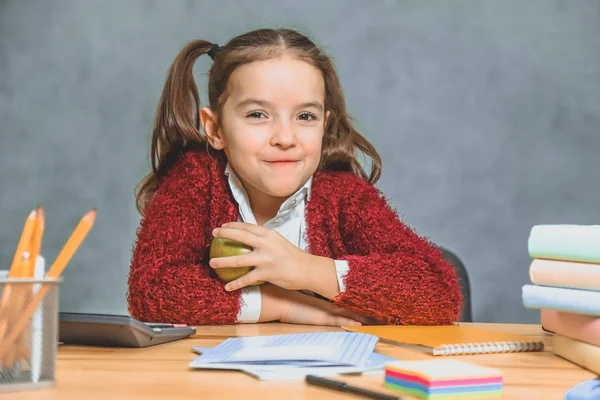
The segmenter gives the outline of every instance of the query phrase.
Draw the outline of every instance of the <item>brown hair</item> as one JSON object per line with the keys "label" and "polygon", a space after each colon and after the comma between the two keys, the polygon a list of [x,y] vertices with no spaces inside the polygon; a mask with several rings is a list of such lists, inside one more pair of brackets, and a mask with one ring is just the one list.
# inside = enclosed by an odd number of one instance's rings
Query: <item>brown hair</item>
{"label": "brown hair", "polygon": [[[214,60],[208,74],[208,94],[210,108],[216,111],[217,119],[227,96],[227,85],[229,77],[236,68],[250,62],[274,58],[285,52],[311,64],[322,72],[326,88],[325,108],[330,114],[324,133],[319,171],[348,171],[374,184],[379,179],[381,172],[381,159],[374,146],[354,128],[348,115],[342,89],[332,60],[307,37],[291,29],[259,29],[234,37],[213,56]],[[136,187],[136,207],[142,215],[144,207],[157,188],[159,180],[165,174],[181,152],[187,149],[209,147],[208,141],[201,131],[199,94],[193,75],[193,66],[198,57],[209,52],[214,43],[203,40],[193,40],[179,52],[169,70],[167,79],[156,111],[152,133],[150,154],[152,170]],[[371,170],[368,176],[360,164],[356,149],[371,159]],[[217,152],[219,157],[224,157],[224,153]]]}

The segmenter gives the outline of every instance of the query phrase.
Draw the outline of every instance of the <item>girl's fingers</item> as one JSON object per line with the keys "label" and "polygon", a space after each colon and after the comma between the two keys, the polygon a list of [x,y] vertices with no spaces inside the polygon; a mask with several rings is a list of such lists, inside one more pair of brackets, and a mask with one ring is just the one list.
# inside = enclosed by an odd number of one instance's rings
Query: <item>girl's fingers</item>
{"label": "girl's fingers", "polygon": [[247,231],[238,229],[226,228],[215,228],[213,231],[213,236],[218,238],[227,239],[239,242],[251,247],[254,248],[258,247],[261,243],[261,237]]}
{"label": "girl's fingers", "polygon": [[[354,320],[361,323],[362,324],[369,324],[369,319],[360,315],[352,315],[352,320]],[[349,319],[351,318],[347,318],[345,319]],[[345,318],[344,316],[343,318]]]}
{"label": "girl's fingers", "polygon": [[373,320],[367,316],[359,313],[336,305],[332,305],[330,312],[335,315],[360,322],[362,324],[373,324]]}
{"label": "girl's fingers", "polygon": [[243,276],[235,280],[230,282],[225,285],[225,290],[230,291],[238,290],[250,285],[259,281],[264,280],[260,278],[260,273],[256,269],[251,271]]}
{"label": "girl's fingers", "polygon": [[241,222],[230,222],[222,225],[221,228],[237,229],[251,233],[258,236],[264,236],[268,233],[269,229],[258,225]]}
{"label": "girl's fingers", "polygon": [[352,319],[347,318],[340,316],[331,315],[330,318],[330,323],[327,325],[338,326],[358,326],[362,325],[361,323]]}
{"label": "girl's fingers", "polygon": [[213,258],[209,262],[210,267],[215,269],[220,268],[229,268],[250,267],[255,266],[259,263],[258,257],[253,253],[249,253],[245,254],[232,256]]}

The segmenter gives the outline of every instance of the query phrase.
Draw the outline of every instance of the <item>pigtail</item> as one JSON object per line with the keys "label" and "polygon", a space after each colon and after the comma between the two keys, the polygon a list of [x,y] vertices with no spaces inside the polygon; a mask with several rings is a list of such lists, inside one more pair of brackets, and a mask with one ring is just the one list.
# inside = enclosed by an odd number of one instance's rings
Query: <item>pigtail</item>
{"label": "pigtail", "polygon": [[206,138],[200,133],[200,98],[193,74],[194,64],[198,57],[209,52],[213,47],[213,43],[203,40],[195,40],[186,45],[177,55],[169,70],[168,75],[156,111],[152,130],[150,159],[152,170],[136,187],[136,206],[139,212],[143,214],[145,206],[157,188],[159,178],[167,172],[169,168],[175,161],[179,153],[185,149],[206,146]]}
{"label": "pigtail", "polygon": [[[323,72],[325,83],[327,89],[326,106],[330,113],[323,140],[322,156],[319,167],[320,171],[348,171],[373,184],[377,182],[381,175],[382,163],[380,155],[372,144],[356,130],[348,113],[344,96],[334,65],[328,56],[321,54],[316,63]],[[363,155],[370,163],[370,173],[368,174],[360,163],[359,154]]]}

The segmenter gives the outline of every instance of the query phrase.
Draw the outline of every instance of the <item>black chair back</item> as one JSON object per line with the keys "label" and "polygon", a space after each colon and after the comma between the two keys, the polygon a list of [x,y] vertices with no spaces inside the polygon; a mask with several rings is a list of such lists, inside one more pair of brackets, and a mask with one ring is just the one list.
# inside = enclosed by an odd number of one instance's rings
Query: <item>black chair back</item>
{"label": "black chair back", "polygon": [[473,322],[471,299],[471,295],[470,282],[466,268],[460,258],[453,252],[445,248],[440,247],[444,258],[453,265],[457,272],[460,286],[463,297],[463,307],[460,321],[465,322]]}

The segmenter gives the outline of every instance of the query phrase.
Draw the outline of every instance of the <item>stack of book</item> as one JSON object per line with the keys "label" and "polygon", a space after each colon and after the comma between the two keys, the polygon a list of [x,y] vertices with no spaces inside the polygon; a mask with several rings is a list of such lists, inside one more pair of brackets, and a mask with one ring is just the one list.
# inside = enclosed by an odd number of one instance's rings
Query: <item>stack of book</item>
{"label": "stack of book", "polygon": [[533,285],[523,285],[522,296],[525,307],[541,309],[541,324],[544,329],[554,334],[552,341],[552,350],[555,354],[595,373],[600,374],[600,225],[537,225],[531,229],[528,244],[528,251],[533,260],[529,269],[530,278]]}

